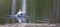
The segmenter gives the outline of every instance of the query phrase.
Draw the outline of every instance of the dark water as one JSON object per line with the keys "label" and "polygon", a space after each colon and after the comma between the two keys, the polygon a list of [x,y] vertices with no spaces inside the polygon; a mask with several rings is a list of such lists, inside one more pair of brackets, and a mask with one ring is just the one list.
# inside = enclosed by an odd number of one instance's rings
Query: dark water
{"label": "dark water", "polygon": [[[39,20],[47,19],[50,15],[51,8],[52,10],[53,8],[52,9],[54,0],[27,0],[27,15],[30,17],[26,20],[34,22],[37,20]],[[10,19],[4,16],[6,15],[10,15],[11,13],[11,6],[12,2],[11,1],[13,0],[0,0],[1,1],[0,4],[0,23],[9,23],[10,21],[14,23],[14,22],[18,22],[14,20],[16,20],[17,19],[13,20],[9,20],[11,21],[7,20]],[[21,0],[16,0],[16,11],[15,15],[17,13],[20,8],[22,8],[21,5],[21,3],[22,5]],[[39,22],[40,21],[38,21],[38,22]]]}

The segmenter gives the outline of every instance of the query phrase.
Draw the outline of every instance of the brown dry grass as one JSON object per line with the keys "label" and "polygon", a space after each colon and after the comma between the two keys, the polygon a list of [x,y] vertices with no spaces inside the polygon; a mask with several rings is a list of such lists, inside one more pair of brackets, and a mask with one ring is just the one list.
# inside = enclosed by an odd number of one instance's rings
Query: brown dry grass
{"label": "brown dry grass", "polygon": [[38,24],[34,23],[15,23],[13,24],[8,24],[0,25],[0,27],[60,27],[60,25],[58,24],[51,24],[45,23],[41,24],[37,23]]}

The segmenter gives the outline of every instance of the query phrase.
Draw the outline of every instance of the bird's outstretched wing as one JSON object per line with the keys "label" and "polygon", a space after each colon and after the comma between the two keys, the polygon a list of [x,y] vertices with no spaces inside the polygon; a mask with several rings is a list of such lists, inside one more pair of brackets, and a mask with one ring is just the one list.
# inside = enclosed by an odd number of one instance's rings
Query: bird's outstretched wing
{"label": "bird's outstretched wing", "polygon": [[7,15],[6,17],[12,18],[16,18],[16,15]]}

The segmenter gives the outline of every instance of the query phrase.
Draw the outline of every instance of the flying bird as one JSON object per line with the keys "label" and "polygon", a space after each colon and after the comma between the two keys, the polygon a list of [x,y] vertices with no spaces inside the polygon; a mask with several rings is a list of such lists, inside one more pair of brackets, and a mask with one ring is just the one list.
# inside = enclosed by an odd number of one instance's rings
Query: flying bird
{"label": "flying bird", "polygon": [[16,20],[20,23],[26,22],[26,17],[27,19],[26,13],[23,12],[19,10],[17,13],[18,14],[13,15],[9,15],[6,17],[10,17],[12,19],[13,18],[18,19]]}

